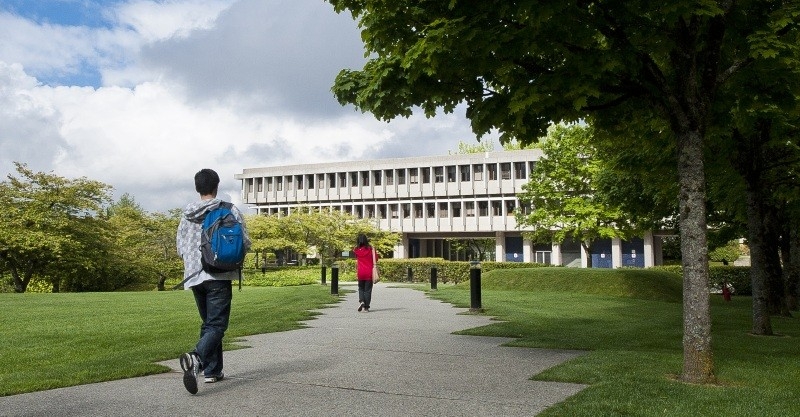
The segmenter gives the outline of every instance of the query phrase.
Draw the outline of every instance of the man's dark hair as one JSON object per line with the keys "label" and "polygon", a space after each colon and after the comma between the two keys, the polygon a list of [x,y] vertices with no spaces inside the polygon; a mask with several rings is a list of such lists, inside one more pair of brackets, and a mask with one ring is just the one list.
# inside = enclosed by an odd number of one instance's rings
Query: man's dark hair
{"label": "man's dark hair", "polygon": [[194,178],[196,191],[201,195],[212,195],[216,189],[217,190],[220,179],[218,175],[214,170],[205,168],[196,173]]}

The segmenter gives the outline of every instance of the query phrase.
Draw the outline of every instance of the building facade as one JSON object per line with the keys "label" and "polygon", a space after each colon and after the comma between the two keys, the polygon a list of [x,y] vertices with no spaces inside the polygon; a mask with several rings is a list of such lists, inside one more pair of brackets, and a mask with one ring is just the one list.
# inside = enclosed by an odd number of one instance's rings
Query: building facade
{"label": "building facade", "polygon": [[535,244],[523,238],[516,221],[515,212],[522,209],[517,198],[541,154],[540,149],[483,153],[280,166],[244,169],[236,178],[242,181],[242,199],[259,213],[285,215],[300,206],[344,211],[357,217],[373,219],[380,229],[399,233],[403,237],[392,253],[395,258],[440,257],[448,259],[456,258],[448,239],[494,239],[493,261],[538,262],[557,265],[586,267],[589,263],[601,267],[640,266],[644,267],[660,264],[660,239],[651,233],[627,242],[616,239],[594,243],[592,253],[586,252],[578,242],[565,241],[560,244]]}

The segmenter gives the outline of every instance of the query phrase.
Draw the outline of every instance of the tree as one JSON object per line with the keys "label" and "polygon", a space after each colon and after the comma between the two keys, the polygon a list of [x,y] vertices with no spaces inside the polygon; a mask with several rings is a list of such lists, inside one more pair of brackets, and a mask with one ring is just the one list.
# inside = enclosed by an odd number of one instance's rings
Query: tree
{"label": "tree", "polygon": [[23,293],[34,276],[51,279],[55,291],[59,290],[60,276],[75,275],[100,264],[102,256],[97,254],[108,241],[103,223],[98,217],[109,198],[110,186],[84,178],[68,179],[53,174],[31,171],[25,164],[15,163],[18,176],[9,175],[8,180],[0,183],[0,203],[6,209],[4,221],[0,223],[0,258],[13,279],[15,292]]}
{"label": "tree", "polygon": [[560,243],[569,237],[578,242],[589,252],[593,242],[599,239],[630,236],[635,229],[628,221],[626,213],[609,203],[596,188],[595,180],[601,169],[601,163],[595,156],[596,151],[592,143],[592,130],[589,126],[576,124],[569,125],[559,124],[551,127],[546,138],[542,142],[543,155],[531,173],[530,179],[523,187],[523,191],[518,197],[523,207],[530,207],[530,212],[521,211],[516,214],[518,224],[532,231],[523,233],[534,241],[543,243],[556,242]]}
{"label": "tree", "polygon": [[[796,2],[676,1],[665,3],[621,1],[522,1],[501,3],[476,1],[425,2],[362,0],[328,0],[338,12],[348,10],[359,23],[369,59],[361,71],[343,70],[337,77],[333,91],[341,103],[349,103],[384,120],[411,115],[417,105],[430,117],[440,109],[451,113],[459,103],[466,103],[473,130],[479,136],[498,128],[504,143],[516,138],[525,144],[543,135],[550,122],[586,120],[597,127],[620,123],[612,117],[619,109],[660,121],[670,134],[633,138],[636,142],[665,138],[675,145],[679,191],[681,247],[684,276],[684,358],[681,380],[701,384],[714,381],[709,304],[705,196],[705,146],[714,111],[731,104],[717,98],[718,90],[731,84],[731,77],[753,62],[774,59],[784,45],[796,45],[797,6]],[[773,54],[760,53],[757,49],[764,45],[771,45]],[[626,122],[641,125],[635,118]]]}
{"label": "tree", "polygon": [[449,154],[472,154],[479,153],[490,152],[494,151],[494,145],[490,142],[479,142],[474,144],[470,144],[459,140],[457,151],[450,151]]}

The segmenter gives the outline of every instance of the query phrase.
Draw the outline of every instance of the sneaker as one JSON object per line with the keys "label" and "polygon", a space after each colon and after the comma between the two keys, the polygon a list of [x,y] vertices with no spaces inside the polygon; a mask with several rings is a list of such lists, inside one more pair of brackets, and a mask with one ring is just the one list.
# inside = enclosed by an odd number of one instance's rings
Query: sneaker
{"label": "sneaker", "polygon": [[364,311],[365,312],[369,312],[370,311],[368,307],[367,309],[365,306]]}
{"label": "sneaker", "polygon": [[204,381],[204,383],[214,383],[220,381],[224,379],[224,373],[219,374],[221,375],[215,376],[205,376]]}
{"label": "sneaker", "polygon": [[358,310],[360,313],[364,308],[364,304],[365,303],[361,302],[359,307]]}
{"label": "sneaker", "polygon": [[195,353],[184,353],[179,358],[181,367],[184,372],[183,381],[185,387],[189,393],[194,394],[198,393],[197,377],[200,371],[200,363],[199,359]]}

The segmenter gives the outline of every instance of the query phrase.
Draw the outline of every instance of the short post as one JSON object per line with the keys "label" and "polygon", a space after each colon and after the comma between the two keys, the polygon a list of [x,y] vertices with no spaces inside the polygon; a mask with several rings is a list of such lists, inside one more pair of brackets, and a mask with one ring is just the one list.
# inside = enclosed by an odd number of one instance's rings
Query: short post
{"label": "short post", "polygon": [[413,271],[411,267],[409,267],[411,266],[407,267],[407,279],[409,282],[413,282]]}
{"label": "short post", "polygon": [[437,269],[436,267],[432,267],[430,273],[430,285],[432,290],[436,290],[437,288]]}
{"label": "short post", "polygon": [[321,283],[322,285],[326,285],[326,275],[327,273],[326,266],[323,265],[321,268]]}
{"label": "short post", "polygon": [[334,264],[331,269],[331,294],[334,295],[338,295],[338,277],[339,269],[337,264]]}
{"label": "short post", "polygon": [[470,310],[472,312],[482,312],[483,310],[481,304],[481,267],[479,261],[471,261],[470,266],[470,293],[471,297]]}

